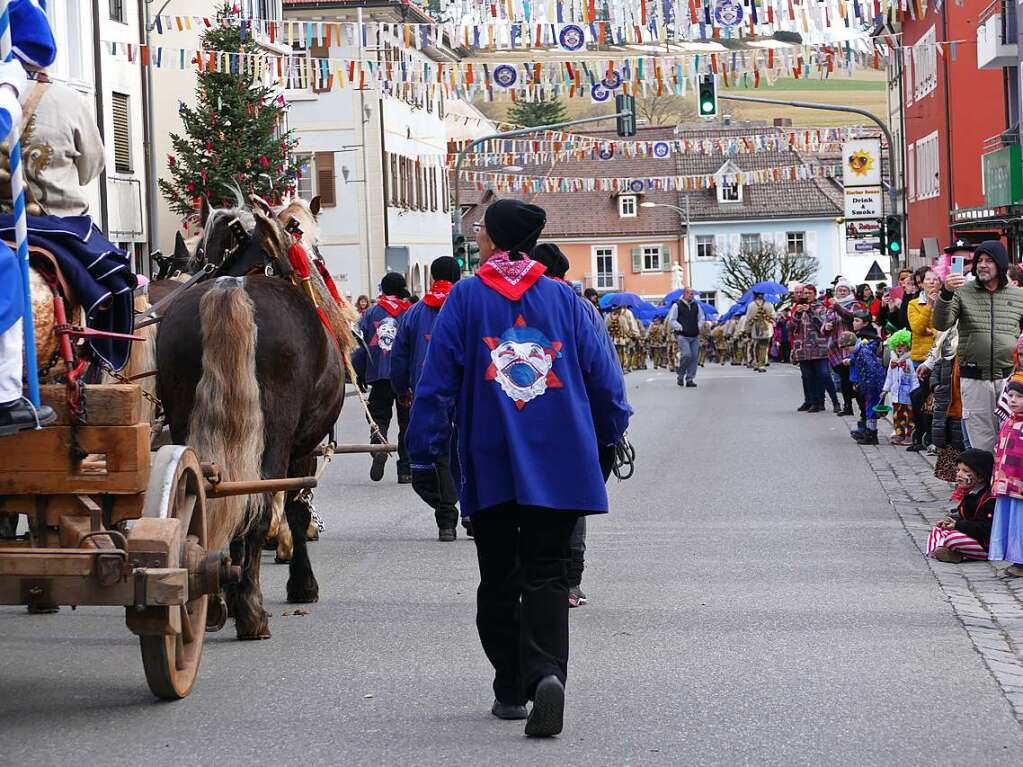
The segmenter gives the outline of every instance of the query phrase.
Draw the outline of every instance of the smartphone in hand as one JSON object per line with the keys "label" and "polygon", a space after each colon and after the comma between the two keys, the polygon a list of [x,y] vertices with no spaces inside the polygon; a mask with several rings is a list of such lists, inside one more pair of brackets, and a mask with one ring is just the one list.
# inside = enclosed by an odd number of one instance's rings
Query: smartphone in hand
{"label": "smartphone in hand", "polygon": [[964,274],[964,267],[965,259],[962,257],[952,257],[950,273],[960,275]]}

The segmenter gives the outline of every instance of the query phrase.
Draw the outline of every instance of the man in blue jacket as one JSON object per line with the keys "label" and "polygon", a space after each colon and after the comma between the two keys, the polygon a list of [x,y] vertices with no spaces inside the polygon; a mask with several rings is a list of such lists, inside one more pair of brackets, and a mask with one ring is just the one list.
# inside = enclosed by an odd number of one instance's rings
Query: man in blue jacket
{"label": "man in blue jacket", "polygon": [[595,327],[591,313],[567,285],[543,276],[544,266],[528,257],[545,224],[545,212],[536,206],[505,199],[488,207],[478,239],[482,265],[477,277],[463,280],[452,289],[436,322],[412,409],[408,445],[415,486],[436,487],[436,460],[446,452],[455,425],[461,513],[472,518],[481,579],[477,595],[477,626],[483,648],[495,669],[493,715],[507,719],[526,719],[526,701],[534,700],[524,732],[531,736],[550,736],[561,732],[568,656],[568,581],[569,539],[579,515],[607,512],[608,505],[599,452],[622,439],[631,414],[622,377]]}
{"label": "man in blue jacket", "polygon": [[[378,301],[364,313],[359,322],[359,330],[364,343],[358,346],[352,356],[353,365],[361,383],[369,385],[368,409],[371,416],[379,428],[381,437],[386,441],[393,412],[397,411],[398,430],[398,482],[403,485],[411,482],[405,445],[405,435],[409,414],[408,404],[398,400],[391,385],[390,376],[391,351],[401,317],[412,306],[407,299],[406,282],[403,275],[391,272],[382,277]],[[388,455],[384,453],[376,453],[373,457],[369,477],[374,481],[382,480]],[[378,443],[382,440],[371,432],[371,442]]]}
{"label": "man in blue jacket", "polygon": [[[409,407],[414,400],[414,393],[425,362],[427,350],[436,320],[451,288],[461,276],[457,261],[452,256],[442,256],[431,264],[432,285],[429,291],[403,315],[390,354],[390,375],[391,385],[401,403]],[[434,509],[439,541],[444,542],[456,541],[458,519],[457,492],[450,465],[450,451],[438,456],[436,463],[438,481],[437,492],[421,494],[422,499]],[[423,488],[414,488],[419,492]]]}

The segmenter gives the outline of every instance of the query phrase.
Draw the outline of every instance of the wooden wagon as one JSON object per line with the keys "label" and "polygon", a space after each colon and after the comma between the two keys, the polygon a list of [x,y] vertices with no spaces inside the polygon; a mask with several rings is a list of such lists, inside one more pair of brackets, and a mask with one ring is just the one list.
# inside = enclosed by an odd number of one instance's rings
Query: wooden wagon
{"label": "wooden wagon", "polygon": [[220,589],[240,576],[226,551],[210,551],[207,544],[207,497],[312,487],[316,479],[308,478],[231,483],[220,482],[216,466],[202,465],[190,447],[169,444],[150,454],[150,425],[142,421],[142,396],[138,385],[113,384],[84,387],[87,417],[84,424],[74,424],[69,416],[64,386],[43,386],[42,400],[58,412],[58,424],[0,439],[0,520],[15,521],[25,514],[29,525],[17,535],[10,523],[6,537],[0,537],[0,605],[26,605],[30,610],[47,611],[62,605],[123,605],[128,628],[139,637],[145,676],[154,695],[167,699],[183,698],[192,690],[200,663],[207,626],[222,626],[227,616]]}

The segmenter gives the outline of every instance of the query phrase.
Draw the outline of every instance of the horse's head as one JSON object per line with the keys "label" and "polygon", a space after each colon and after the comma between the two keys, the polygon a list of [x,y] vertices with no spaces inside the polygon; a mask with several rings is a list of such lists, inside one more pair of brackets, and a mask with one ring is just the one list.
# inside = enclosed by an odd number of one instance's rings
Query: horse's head
{"label": "horse's head", "polygon": [[242,276],[255,272],[263,273],[268,267],[276,274],[289,275],[291,271],[287,256],[288,244],[287,234],[261,201],[255,200],[258,204],[251,208],[242,204],[239,193],[238,205],[229,208],[211,209],[204,202],[202,214],[203,230],[200,248],[195,257],[202,260],[195,266],[212,265],[214,276]]}
{"label": "horse's head", "polygon": [[308,202],[300,198],[295,198],[287,205],[277,211],[276,215],[279,222],[290,232],[294,226],[301,234],[300,238],[304,246],[318,256],[318,245],[320,241],[320,230],[318,220],[318,215],[320,211],[320,197],[317,195]]}

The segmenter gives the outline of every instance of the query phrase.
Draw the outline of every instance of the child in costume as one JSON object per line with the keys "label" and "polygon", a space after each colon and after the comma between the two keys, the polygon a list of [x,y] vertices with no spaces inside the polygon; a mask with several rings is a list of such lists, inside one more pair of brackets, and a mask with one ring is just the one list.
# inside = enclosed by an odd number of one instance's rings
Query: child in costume
{"label": "child in costume", "polygon": [[1005,560],[1012,563],[1004,574],[1016,577],[1023,577],[1023,378],[1015,374],[1005,386],[1010,416],[1001,426],[995,450],[995,466],[991,492],[997,497],[992,526],[988,559],[994,561]]}
{"label": "child in costume", "polygon": [[860,444],[869,445],[878,445],[877,416],[874,409],[880,402],[885,372],[878,356],[880,341],[872,327],[868,325],[861,332],[860,337],[846,330],[840,338],[840,345],[845,355],[842,363],[849,367],[851,380],[860,405],[862,428],[852,433],[853,438]]}
{"label": "child in costume", "polygon": [[894,445],[910,445],[912,440],[913,425],[911,395],[919,386],[910,352],[912,337],[910,331],[901,329],[888,338],[888,346],[892,354],[882,392],[891,396],[893,415],[894,434],[889,442]]}
{"label": "child in costume", "polygon": [[962,451],[957,460],[956,487],[951,499],[960,501],[956,513],[937,523],[928,537],[927,555],[944,562],[959,563],[966,559],[984,560],[988,558],[988,547],[992,529],[992,518],[996,502],[991,489],[991,474],[994,464],[994,458],[990,452],[976,449]]}

